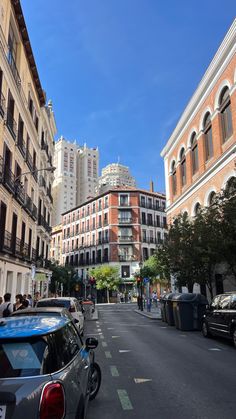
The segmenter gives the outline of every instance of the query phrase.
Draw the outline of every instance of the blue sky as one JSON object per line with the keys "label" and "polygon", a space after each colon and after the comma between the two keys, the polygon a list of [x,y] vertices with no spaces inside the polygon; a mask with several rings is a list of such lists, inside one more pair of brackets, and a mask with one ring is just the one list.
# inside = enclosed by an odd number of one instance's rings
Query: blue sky
{"label": "blue sky", "polygon": [[129,166],[137,181],[139,187],[148,188],[150,180],[154,181],[155,190],[163,192],[165,188],[163,163],[160,152],[198,84],[235,16],[235,1],[202,0],[68,0],[21,0],[23,10],[42,85],[47,93],[47,100],[52,98],[58,131],[57,137],[62,136],[72,141],[76,139],[79,144],[87,143],[90,147],[98,146],[100,151],[100,168],[119,159],[121,163]]}

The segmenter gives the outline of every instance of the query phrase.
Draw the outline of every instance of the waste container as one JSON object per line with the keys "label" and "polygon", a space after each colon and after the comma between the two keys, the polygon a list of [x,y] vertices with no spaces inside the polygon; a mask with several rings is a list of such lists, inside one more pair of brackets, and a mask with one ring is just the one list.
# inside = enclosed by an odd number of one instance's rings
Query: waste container
{"label": "waste container", "polygon": [[165,307],[166,317],[168,325],[172,326],[175,325],[173,310],[173,302],[172,300],[174,296],[179,295],[178,293],[170,293],[166,294],[166,302]]}
{"label": "waste container", "polygon": [[201,326],[202,318],[206,310],[206,307],[208,304],[207,298],[203,295],[195,293],[186,293],[182,294],[176,295],[172,297],[173,310],[173,314],[175,321],[176,328],[184,331],[193,330],[201,330]]}
{"label": "waste container", "polygon": [[161,313],[161,317],[163,322],[167,322],[165,307],[166,303],[166,295],[168,294],[163,294],[160,298]]}

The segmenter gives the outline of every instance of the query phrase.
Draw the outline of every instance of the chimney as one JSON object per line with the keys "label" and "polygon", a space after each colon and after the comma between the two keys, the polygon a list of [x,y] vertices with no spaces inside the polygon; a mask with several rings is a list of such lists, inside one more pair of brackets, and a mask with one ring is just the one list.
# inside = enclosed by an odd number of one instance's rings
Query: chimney
{"label": "chimney", "polygon": [[150,192],[154,192],[154,184],[152,180],[150,182]]}

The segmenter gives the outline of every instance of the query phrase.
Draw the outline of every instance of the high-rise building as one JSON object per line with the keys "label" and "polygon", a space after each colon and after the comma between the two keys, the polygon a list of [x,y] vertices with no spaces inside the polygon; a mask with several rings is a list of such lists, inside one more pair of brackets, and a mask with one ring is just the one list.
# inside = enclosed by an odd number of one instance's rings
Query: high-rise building
{"label": "high-rise building", "polygon": [[97,186],[98,176],[98,160],[99,156],[97,148],[88,148],[86,145],[82,146],[77,145],[76,142],[72,143],[67,141],[63,136],[56,143],[55,147],[54,164],[56,168],[54,175],[53,190],[52,188],[54,202],[53,225],[58,225],[61,221],[61,214],[82,203],[95,195],[95,187]]}
{"label": "high-rise building", "polygon": [[53,181],[52,164],[54,149],[54,137],[56,129],[51,101],[46,104],[45,95],[41,85],[28,34],[20,1],[3,0],[0,5],[0,296],[10,291],[12,298],[19,293],[31,293],[35,290],[39,290],[42,294],[46,288],[44,284],[51,272],[48,268],[51,225],[52,205],[51,185]]}
{"label": "high-rise building", "polygon": [[136,188],[136,182],[134,178],[130,173],[130,171],[128,167],[120,164],[118,163],[113,163],[106,166],[106,167],[102,169],[102,174],[98,181],[98,193],[102,193],[112,188],[120,187],[125,186],[132,187]]}

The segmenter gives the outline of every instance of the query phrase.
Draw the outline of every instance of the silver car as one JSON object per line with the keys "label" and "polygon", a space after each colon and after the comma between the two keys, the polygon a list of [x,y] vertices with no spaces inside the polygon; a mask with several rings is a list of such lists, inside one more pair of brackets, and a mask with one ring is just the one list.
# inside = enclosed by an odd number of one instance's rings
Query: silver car
{"label": "silver car", "polygon": [[45,298],[38,301],[36,306],[37,308],[41,307],[45,308],[46,307],[63,307],[67,309],[72,315],[79,325],[79,330],[82,336],[84,332],[84,315],[82,312],[82,310],[78,300],[74,297],[57,297],[55,298]]}
{"label": "silver car", "polygon": [[101,372],[99,367],[94,361],[94,350],[97,345],[97,338],[88,338],[84,346],[72,321],[63,317],[29,316],[25,317],[17,316],[2,319],[0,323],[0,411],[1,419],[23,419],[28,418],[53,419],[84,419],[86,415],[88,400],[95,397],[99,389],[101,381]]}

